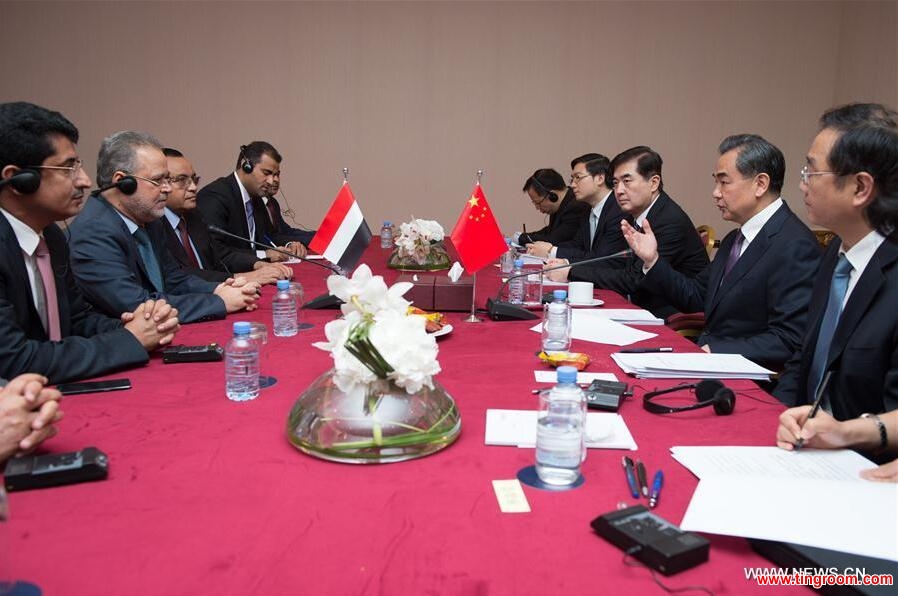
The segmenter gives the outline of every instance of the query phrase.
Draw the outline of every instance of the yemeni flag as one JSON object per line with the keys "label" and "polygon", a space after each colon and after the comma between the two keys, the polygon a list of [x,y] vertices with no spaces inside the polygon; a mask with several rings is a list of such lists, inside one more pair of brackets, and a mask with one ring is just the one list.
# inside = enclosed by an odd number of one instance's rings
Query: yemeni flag
{"label": "yemeni flag", "polygon": [[350,271],[355,267],[371,240],[372,234],[354,197],[348,182],[344,182],[339,192],[309,245],[310,249],[319,254],[345,271]]}
{"label": "yemeni flag", "polygon": [[506,243],[479,183],[474,188],[450,236],[453,244],[466,271],[472,274],[492,263],[501,255],[508,250]]}

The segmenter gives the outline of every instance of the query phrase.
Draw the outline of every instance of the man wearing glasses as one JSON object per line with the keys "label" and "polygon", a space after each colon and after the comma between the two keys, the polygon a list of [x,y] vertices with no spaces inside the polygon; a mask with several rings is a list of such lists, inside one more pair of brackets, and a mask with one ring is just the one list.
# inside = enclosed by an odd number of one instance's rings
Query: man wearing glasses
{"label": "man wearing glasses", "polygon": [[168,249],[183,271],[209,281],[221,282],[236,275],[261,284],[275,283],[279,279],[291,279],[293,270],[286,265],[256,261],[254,270],[243,272],[229,272],[214,253],[212,242],[205,221],[196,207],[197,189],[200,181],[189,159],[176,149],[164,148],[172,189],[167,195],[164,215],[166,242]]}
{"label": "man wearing glasses", "polygon": [[177,312],[163,300],[138,301],[130,307],[114,311],[114,318],[94,312],[77,286],[69,266],[66,238],[54,222],[71,218],[80,211],[91,181],[83,169],[75,147],[79,134],[73,124],[60,114],[29,103],[17,102],[0,105],[0,279],[0,377],[12,378],[27,372],[39,373],[53,383],[87,378],[146,363],[148,352],[170,342],[178,328]]}
{"label": "man wearing glasses", "polygon": [[257,245],[226,237],[213,235],[212,241],[216,253],[228,269],[235,271],[252,270],[257,262],[280,262],[289,258],[282,253],[272,250],[260,249],[259,245],[280,248],[301,257],[307,254],[306,246],[290,237],[281,236],[275,229],[262,197],[271,196],[279,187],[282,157],[271,144],[261,141],[255,141],[240,148],[235,171],[230,175],[219,178],[198,191],[198,206],[207,222],[235,235],[254,240]]}
{"label": "man wearing glasses", "polygon": [[71,266],[81,290],[99,310],[109,313],[119,312],[152,297],[164,298],[179,310],[182,323],[223,317],[228,313],[255,308],[259,284],[241,279],[229,279],[217,285],[181,271],[165,244],[165,233],[162,220],[167,195],[172,189],[166,159],[157,140],[146,133],[123,131],[107,137],[101,145],[97,164],[99,191],[88,199],[83,211],[71,226]]}
{"label": "man wearing glasses", "polygon": [[545,258],[562,258],[574,261],[613,254],[626,248],[619,224],[623,214],[613,195],[611,188],[610,162],[603,154],[589,153],[573,159],[571,163],[572,173],[570,179],[570,186],[577,200],[590,206],[589,216],[583,219],[577,236],[567,241],[563,241],[554,246],[550,242],[538,241],[527,246],[529,254]]}
{"label": "man wearing glasses", "polygon": [[573,191],[567,187],[562,176],[553,169],[544,168],[537,170],[524,182],[523,191],[537,210],[549,216],[548,226],[533,232],[522,232],[518,238],[518,244],[525,245],[540,241],[554,244],[570,240],[576,237],[583,221],[587,216],[588,206],[576,200]]}
{"label": "man wearing glasses", "polygon": [[[810,302],[807,331],[800,346],[783,373],[773,394],[789,406],[819,402],[821,408],[840,421],[865,416],[871,425],[881,426],[875,414],[898,409],[898,232],[898,114],[877,104],[852,104],[829,110],[820,119],[821,128],[807,153],[800,184],[810,223],[835,231],[837,237],[831,241],[821,261]],[[807,410],[798,421],[803,425]],[[882,448],[888,443],[883,433]]]}

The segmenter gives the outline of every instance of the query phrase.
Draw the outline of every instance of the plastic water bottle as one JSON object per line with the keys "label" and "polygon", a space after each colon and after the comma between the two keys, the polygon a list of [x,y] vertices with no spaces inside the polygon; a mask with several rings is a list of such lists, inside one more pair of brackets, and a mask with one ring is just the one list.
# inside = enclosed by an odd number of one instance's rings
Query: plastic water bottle
{"label": "plastic water bottle", "polygon": [[586,416],[586,402],[584,393],[576,383],[577,371],[575,367],[563,366],[557,368],[557,385],[549,391],[541,393],[538,417],[536,452],[536,471],[539,478],[546,484],[562,486],[576,482],[580,475],[581,464],[585,457],[584,433]]}
{"label": "plastic water bottle", "polygon": [[554,351],[565,351],[569,349],[571,344],[571,325],[572,319],[571,308],[567,301],[567,292],[563,290],[554,290],[553,295],[553,301],[545,305],[542,329],[542,349],[547,352]]}
{"label": "plastic water bottle", "polygon": [[393,244],[393,229],[392,225],[390,221],[384,221],[380,233],[380,244],[381,248],[392,248]]}
{"label": "plastic water bottle", "polygon": [[515,250],[511,247],[512,242],[511,238],[504,238],[507,246],[507,251],[500,257],[500,269],[501,273],[506,274],[510,273],[514,267],[514,262],[516,255]]}
{"label": "plastic water bottle", "polygon": [[259,348],[255,340],[250,337],[251,329],[250,322],[236,322],[233,327],[234,335],[226,347],[225,356],[225,373],[226,395],[232,401],[247,401],[257,398],[260,392],[259,381]]}
{"label": "plastic water bottle", "polygon": [[513,277],[524,273],[523,272],[523,259],[516,259],[514,262],[514,267],[511,273],[510,280],[508,283],[508,302],[514,304],[522,304],[524,300],[524,281],[525,281],[524,277]]}
{"label": "plastic water bottle", "polygon": [[275,336],[282,337],[288,337],[296,335],[298,331],[297,309],[295,296],[290,287],[290,282],[287,280],[277,280],[277,293],[274,298],[272,304],[273,316],[273,331]]}

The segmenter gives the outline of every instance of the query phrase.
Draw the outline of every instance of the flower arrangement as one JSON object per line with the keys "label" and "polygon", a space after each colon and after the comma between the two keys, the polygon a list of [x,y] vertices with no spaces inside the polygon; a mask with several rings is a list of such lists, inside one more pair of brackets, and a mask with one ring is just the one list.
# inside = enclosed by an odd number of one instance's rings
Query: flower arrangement
{"label": "flower arrangement", "polygon": [[446,235],[441,225],[434,220],[413,219],[400,225],[400,232],[395,241],[396,248],[391,256],[389,264],[392,268],[415,270],[432,270],[449,268],[449,259],[442,242]]}
{"label": "flower arrangement", "polygon": [[327,323],[324,330],[328,341],[312,344],[318,348],[331,352],[335,368],[334,380],[337,386],[348,394],[365,389],[377,379],[389,379],[409,393],[415,393],[425,386],[433,388],[432,376],[441,371],[437,358],[438,350],[435,338],[425,331],[426,320],[420,316],[408,314],[409,302],[401,297],[414,285],[408,282],[400,282],[388,288],[381,276],[374,276],[368,266],[363,264],[356,269],[351,278],[333,275],[327,281],[329,292],[345,302],[342,306],[343,318]]}

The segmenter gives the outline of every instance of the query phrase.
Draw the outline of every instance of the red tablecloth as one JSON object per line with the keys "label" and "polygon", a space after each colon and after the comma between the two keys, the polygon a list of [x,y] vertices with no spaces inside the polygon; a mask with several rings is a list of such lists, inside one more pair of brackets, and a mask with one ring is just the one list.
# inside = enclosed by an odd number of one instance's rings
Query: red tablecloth
{"label": "red tablecloth", "polygon": [[[638,452],[590,449],[584,468],[585,485],[564,493],[525,488],[531,514],[501,514],[490,481],[510,478],[533,461],[533,450],[483,445],[486,408],[535,408],[533,375],[540,335],[528,330],[534,321],[465,323],[462,312],[447,315],[455,330],[440,340],[441,382],[458,403],[464,429],[456,443],[438,454],[415,461],[379,466],[352,466],[321,461],[296,451],[285,438],[286,415],[298,394],[331,365],[328,353],[310,347],[338,311],[302,311],[302,320],[314,326],[292,338],[271,338],[262,369],[280,380],[253,402],[235,403],[224,398],[223,363],[164,365],[157,355],[147,367],[109,376],[131,378],[132,391],[67,397],[60,435],[47,445],[55,453],[96,445],[111,457],[108,481],[10,494],[10,522],[0,525],[0,578],[33,581],[49,594],[373,594],[507,595],[662,593],[645,569],[624,566],[621,552],[591,532],[589,521],[623,502],[632,503],[619,462],[623,454],[643,459],[650,473],[662,468],[667,478],[657,514],[679,524],[698,480],[669,455],[671,445],[770,445],[780,407],[750,381],[729,382],[738,394],[735,415],[718,418],[710,408],[666,417],[647,414],[639,402],[644,391],[673,384],[666,381],[636,380],[636,396],[620,410],[640,447]],[[719,594],[772,593],[745,579],[745,567],[770,566],[741,539],[713,536],[710,562],[666,580],[671,586],[702,585]],[[259,310],[222,321],[184,326],[176,343],[227,343],[233,320],[271,321],[271,287],[267,287]],[[589,371],[622,373],[610,359],[611,346],[575,341],[573,348],[594,358]],[[324,292],[326,271],[303,263],[295,269],[308,298]],[[665,327],[649,327],[658,337],[639,345],[696,349]],[[497,290],[499,275],[493,266],[478,274],[478,303]],[[365,260],[381,272],[387,252],[372,246]],[[609,292],[598,292],[611,308],[625,306],[623,299]]]}

